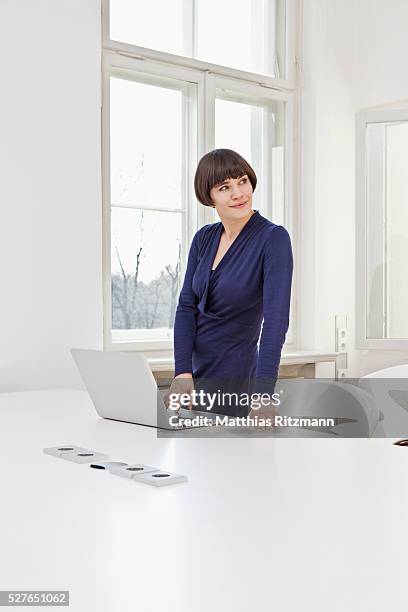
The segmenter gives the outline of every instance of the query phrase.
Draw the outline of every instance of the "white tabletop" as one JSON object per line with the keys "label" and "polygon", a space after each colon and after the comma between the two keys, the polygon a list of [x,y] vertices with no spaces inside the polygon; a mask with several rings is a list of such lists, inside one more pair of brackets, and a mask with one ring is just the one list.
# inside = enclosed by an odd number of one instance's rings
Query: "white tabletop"
{"label": "white tabletop", "polygon": [[[407,605],[406,570],[408,495],[408,448],[393,446],[393,440],[323,439],[204,439],[196,438],[158,439],[153,429],[98,418],[85,391],[53,390],[0,395],[1,504],[0,509],[0,590],[70,590],[70,610],[77,612],[173,612],[241,611],[318,612],[381,611]],[[189,482],[158,489],[43,454],[43,448],[70,443],[105,452],[114,460],[155,465],[189,476]]]}

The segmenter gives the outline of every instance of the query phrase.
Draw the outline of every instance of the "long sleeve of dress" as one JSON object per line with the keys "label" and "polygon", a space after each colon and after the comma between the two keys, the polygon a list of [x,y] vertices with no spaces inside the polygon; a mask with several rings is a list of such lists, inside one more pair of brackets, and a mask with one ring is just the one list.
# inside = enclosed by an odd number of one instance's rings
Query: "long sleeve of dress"
{"label": "long sleeve of dress", "polygon": [[190,248],[184,282],[181,290],[175,318],[174,331],[175,376],[181,373],[192,372],[192,354],[196,332],[197,310],[198,299],[192,288],[192,283],[193,277],[198,261],[198,232],[194,237]]}
{"label": "long sleeve of dress", "polygon": [[289,234],[283,226],[274,226],[270,232],[270,239],[266,242],[263,264],[263,324],[260,342],[256,376],[259,388],[261,380],[266,383],[266,387],[276,383],[281,353],[289,323],[290,300],[293,263],[291,244]]}

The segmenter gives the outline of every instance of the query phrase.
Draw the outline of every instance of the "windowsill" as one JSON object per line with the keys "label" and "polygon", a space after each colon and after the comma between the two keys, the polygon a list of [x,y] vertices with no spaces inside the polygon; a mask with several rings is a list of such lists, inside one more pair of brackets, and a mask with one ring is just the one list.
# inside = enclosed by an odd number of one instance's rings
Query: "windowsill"
{"label": "windowsill", "polygon": [[[292,349],[283,352],[281,358],[281,365],[315,364],[322,362],[335,362],[338,353],[332,353],[315,351],[309,350]],[[171,357],[148,357],[147,360],[153,372],[173,371],[174,367],[174,359]]]}

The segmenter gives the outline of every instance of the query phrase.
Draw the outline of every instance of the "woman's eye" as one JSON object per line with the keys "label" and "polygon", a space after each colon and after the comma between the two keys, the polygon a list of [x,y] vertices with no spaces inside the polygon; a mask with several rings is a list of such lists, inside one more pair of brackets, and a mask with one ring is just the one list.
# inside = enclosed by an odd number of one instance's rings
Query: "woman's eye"
{"label": "woman's eye", "polygon": [[[219,192],[224,191],[229,189],[229,186],[227,185],[223,185],[223,186],[219,188]],[[241,179],[240,179],[239,183],[242,184],[243,184],[247,183],[248,179],[249,178],[245,177]]]}

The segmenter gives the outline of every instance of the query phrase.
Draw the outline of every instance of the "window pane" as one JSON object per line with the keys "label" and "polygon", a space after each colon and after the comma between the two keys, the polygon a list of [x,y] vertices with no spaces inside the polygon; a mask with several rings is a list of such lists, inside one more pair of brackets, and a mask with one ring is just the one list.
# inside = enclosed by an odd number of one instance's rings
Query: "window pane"
{"label": "window pane", "polygon": [[197,57],[207,61],[253,72],[265,73],[284,78],[282,49],[278,50],[279,42],[278,31],[284,29],[284,13],[282,9],[284,2],[271,0],[264,2],[260,0],[197,0],[198,8],[198,34]]}
{"label": "window pane", "polygon": [[[248,70],[254,69],[254,56],[261,51],[263,42],[262,29],[262,24],[258,22],[258,37],[256,46],[252,32],[252,28],[260,15],[252,14],[251,10],[252,0],[198,0],[198,57],[207,61]],[[262,5],[259,0],[257,4]]]}
{"label": "window pane", "polygon": [[215,119],[216,123],[215,136],[215,144],[216,148],[227,148],[235,150],[249,161],[252,157],[251,142],[251,134],[255,127],[255,115],[259,122],[262,115],[262,109],[252,107],[248,104],[233,102],[216,98],[215,107]]}
{"label": "window pane", "polygon": [[406,178],[408,174],[408,122],[397,122],[373,123],[367,125],[366,171],[367,175],[366,229],[367,241],[367,266],[366,270],[367,306],[366,318],[368,338],[408,338],[408,285],[401,280],[408,265],[408,188]]}
{"label": "window pane", "polygon": [[183,110],[183,93],[178,90],[112,77],[110,94],[111,114],[111,204],[152,208],[174,209],[182,207],[182,180]]}
{"label": "window pane", "polygon": [[187,50],[183,48],[183,8],[184,0],[110,0],[110,39],[177,54],[184,54]]}
{"label": "window pane", "polygon": [[387,243],[388,309],[387,333],[389,338],[408,338],[408,282],[401,283],[401,278],[405,275],[408,268],[408,187],[407,179],[408,173],[408,122],[396,123],[387,126]]}
{"label": "window pane", "polygon": [[239,69],[272,75],[278,78],[285,78],[286,12],[286,0],[194,0],[120,0],[110,0],[110,39],[186,56]]}
{"label": "window pane", "polygon": [[254,196],[254,207],[276,223],[282,224],[284,220],[285,186],[284,179],[284,102],[272,102],[262,105],[258,105],[217,98],[215,108],[215,138],[216,148],[227,148],[235,150],[245,158],[253,167],[257,175],[258,183]]}
{"label": "window pane", "polygon": [[111,217],[111,258],[112,280],[112,329],[135,329],[172,328],[174,323],[174,315],[180,287],[180,276],[182,221],[180,213],[173,213],[135,210],[113,206]]}

